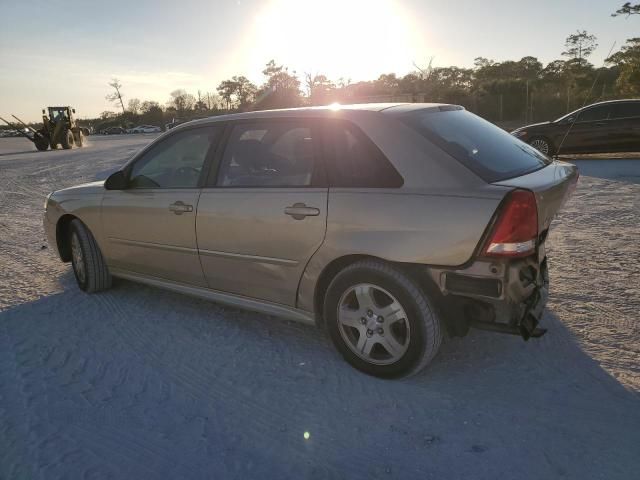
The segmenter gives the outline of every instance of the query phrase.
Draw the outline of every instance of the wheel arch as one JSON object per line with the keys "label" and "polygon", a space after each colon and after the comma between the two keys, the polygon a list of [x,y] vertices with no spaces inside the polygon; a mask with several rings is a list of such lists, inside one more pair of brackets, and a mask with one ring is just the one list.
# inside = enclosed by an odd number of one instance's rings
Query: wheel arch
{"label": "wheel arch", "polygon": [[392,265],[401,270],[415,281],[425,292],[430,298],[434,304],[434,306],[440,310],[442,298],[442,294],[437,286],[428,274],[428,266],[426,265],[409,263],[395,262],[371,255],[361,254],[349,254],[334,259],[325,266],[320,275],[316,284],[314,291],[313,303],[316,322],[318,326],[324,328],[325,324],[323,312],[325,295],[332,280],[345,268],[354,263],[364,260],[374,260]]}
{"label": "wheel arch", "polygon": [[56,224],[56,243],[60,257],[63,262],[67,262],[71,261],[70,235],[71,229],[71,222],[79,217],[71,214],[63,214],[58,220]]}
{"label": "wheel arch", "polygon": [[547,142],[549,146],[549,151],[548,155],[550,156],[554,154],[556,150],[556,146],[554,141],[549,134],[535,134],[526,142],[530,145],[533,141],[537,139],[541,139]]}

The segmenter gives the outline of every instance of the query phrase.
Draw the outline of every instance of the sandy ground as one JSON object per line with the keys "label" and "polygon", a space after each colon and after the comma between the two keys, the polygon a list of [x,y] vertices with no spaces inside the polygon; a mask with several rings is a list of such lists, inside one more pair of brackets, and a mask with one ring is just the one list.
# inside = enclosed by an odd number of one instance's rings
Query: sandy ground
{"label": "sandy ground", "polygon": [[544,321],[550,332],[540,340],[526,343],[519,339],[480,331],[446,343],[431,367],[418,377],[400,381],[382,381],[356,372],[339,358],[324,335],[315,329],[119,280],[110,292],[88,296],[77,289],[69,266],[59,262],[46,243],[41,223],[44,195],[52,190],[106,176],[153,136],[90,137],[87,149],[39,153],[22,139],[0,139],[0,479],[76,478],[199,478],[498,479],[632,479],[640,472],[640,282],[637,270],[640,263],[640,160],[578,162],[583,174],[576,194],[556,222],[549,243],[552,295]]}

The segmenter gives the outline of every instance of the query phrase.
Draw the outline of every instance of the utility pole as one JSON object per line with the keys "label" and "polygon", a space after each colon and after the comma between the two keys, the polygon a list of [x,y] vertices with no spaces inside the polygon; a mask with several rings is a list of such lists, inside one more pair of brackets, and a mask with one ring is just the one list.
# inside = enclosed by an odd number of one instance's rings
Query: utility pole
{"label": "utility pole", "polygon": [[526,83],[526,90],[525,109],[525,124],[528,123],[529,119],[529,81],[527,78]]}

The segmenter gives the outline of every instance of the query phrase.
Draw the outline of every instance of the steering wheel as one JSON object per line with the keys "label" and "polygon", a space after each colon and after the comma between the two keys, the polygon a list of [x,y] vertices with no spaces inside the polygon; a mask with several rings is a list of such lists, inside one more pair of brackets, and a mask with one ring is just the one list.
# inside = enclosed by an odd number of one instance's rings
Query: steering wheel
{"label": "steering wheel", "polygon": [[188,178],[199,177],[200,173],[200,171],[193,167],[186,166],[182,166],[182,167],[177,168],[174,173],[177,177],[186,178],[184,179]]}

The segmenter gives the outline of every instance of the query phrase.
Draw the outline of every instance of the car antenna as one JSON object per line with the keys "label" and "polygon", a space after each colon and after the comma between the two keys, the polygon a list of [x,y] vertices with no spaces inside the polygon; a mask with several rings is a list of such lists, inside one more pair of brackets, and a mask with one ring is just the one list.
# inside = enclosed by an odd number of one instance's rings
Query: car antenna
{"label": "car antenna", "polygon": [[[602,67],[597,71],[596,76],[592,84],[580,110],[585,107],[587,102],[590,97],[594,87],[598,80],[607,58],[609,58],[617,42],[614,41],[607,55],[603,61]],[[575,123],[577,119],[578,115],[575,115],[573,120],[564,135],[561,142],[556,151],[556,158],[560,153],[561,147],[569,134]]]}

